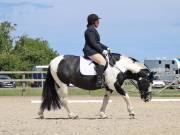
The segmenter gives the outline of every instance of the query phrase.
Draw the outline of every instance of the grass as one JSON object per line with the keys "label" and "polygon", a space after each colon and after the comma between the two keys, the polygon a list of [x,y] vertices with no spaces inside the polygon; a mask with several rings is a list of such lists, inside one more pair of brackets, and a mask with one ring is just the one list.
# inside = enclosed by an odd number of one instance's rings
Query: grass
{"label": "grass", "polygon": [[[82,95],[100,96],[103,96],[104,94],[104,89],[101,89],[93,91],[83,90],[75,87],[71,87],[69,90],[69,95],[73,96]],[[159,94],[158,95],[158,91],[161,89],[153,89],[152,92],[153,97],[180,97],[180,89],[167,89],[163,91]],[[20,87],[15,89],[7,88],[0,89],[0,96],[22,96],[22,87],[21,89]],[[41,96],[42,92],[42,89],[27,88],[24,92],[23,90],[23,96]],[[125,85],[124,88],[130,96],[138,97],[140,96],[138,91],[134,86],[130,85]],[[113,92],[113,95],[118,95],[117,92]]]}
{"label": "grass", "polygon": [[28,89],[24,91],[22,91],[22,88],[14,88],[16,89],[10,88],[4,88],[2,89],[1,87],[0,92],[0,96],[23,96],[21,95],[26,96],[40,96],[42,92],[42,90],[40,89]]}

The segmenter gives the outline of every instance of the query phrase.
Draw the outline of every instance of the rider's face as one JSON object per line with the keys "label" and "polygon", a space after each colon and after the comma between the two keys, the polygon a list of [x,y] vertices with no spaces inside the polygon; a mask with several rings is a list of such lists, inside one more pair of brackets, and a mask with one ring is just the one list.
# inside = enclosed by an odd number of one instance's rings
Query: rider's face
{"label": "rider's face", "polygon": [[94,23],[95,27],[97,28],[99,25],[99,20],[96,20]]}

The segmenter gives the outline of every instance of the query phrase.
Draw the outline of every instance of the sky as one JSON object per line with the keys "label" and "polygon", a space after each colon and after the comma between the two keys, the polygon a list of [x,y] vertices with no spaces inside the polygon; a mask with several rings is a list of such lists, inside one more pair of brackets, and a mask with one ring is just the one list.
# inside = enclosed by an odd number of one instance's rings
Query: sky
{"label": "sky", "polygon": [[82,49],[84,45],[84,33],[87,23],[86,19],[89,14],[94,13],[98,14],[102,18],[100,21],[100,27],[97,29],[101,37],[101,42],[111,48],[113,52],[127,55],[135,58],[141,61],[146,58],[164,57],[168,57],[172,58],[176,57],[180,57],[180,0],[112,0],[108,1],[104,0],[92,0],[88,1],[84,0],[0,0],[0,22],[5,21],[9,21],[17,24],[17,29],[13,34],[15,37],[26,34],[34,38],[41,38],[47,40],[49,43],[50,47],[62,54],[66,54],[83,55]]}

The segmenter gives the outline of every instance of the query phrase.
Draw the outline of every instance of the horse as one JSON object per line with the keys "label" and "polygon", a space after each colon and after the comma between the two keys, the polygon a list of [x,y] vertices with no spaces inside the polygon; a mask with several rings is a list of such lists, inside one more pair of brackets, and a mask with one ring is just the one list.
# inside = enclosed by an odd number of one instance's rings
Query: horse
{"label": "horse", "polygon": [[[96,86],[96,73],[95,68],[96,64],[89,59],[87,59],[81,56],[69,55],[60,55],[55,58],[50,62],[42,94],[42,102],[38,114],[41,119],[44,118],[44,111],[46,108],[49,112],[52,109],[61,109],[63,106],[67,112],[70,119],[74,119],[78,118],[78,115],[72,112],[69,107],[67,98],[68,94],[68,88],[70,84],[72,84],[77,87],[87,90],[96,90],[101,88],[101,86]],[[138,83],[133,83],[139,90],[140,96],[141,94],[141,98],[144,102],[148,102],[152,99],[151,92],[151,86],[152,82],[153,74],[144,64],[142,64],[137,60],[131,57],[130,57],[116,53],[110,53],[105,57],[107,60],[107,64],[106,68],[104,72],[104,84],[105,92],[102,105],[100,109],[100,113],[99,114],[100,118],[109,118],[106,112],[106,108],[108,104],[109,99],[113,91],[117,91],[123,98],[127,106],[127,110],[129,114],[130,118],[135,118],[135,114],[128,95],[126,91],[122,87],[123,82],[128,79],[136,81]]]}

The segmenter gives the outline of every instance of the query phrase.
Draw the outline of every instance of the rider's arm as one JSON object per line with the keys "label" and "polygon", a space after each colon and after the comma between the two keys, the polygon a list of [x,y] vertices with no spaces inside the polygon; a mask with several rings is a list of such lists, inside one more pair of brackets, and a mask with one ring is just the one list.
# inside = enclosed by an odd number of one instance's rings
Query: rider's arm
{"label": "rider's arm", "polygon": [[101,45],[103,49],[107,50],[108,47],[101,43],[99,44]]}
{"label": "rider's arm", "polygon": [[103,47],[102,49],[101,45],[98,45],[95,38],[95,33],[93,31],[89,31],[85,33],[87,37],[87,38],[90,43],[89,45],[93,48],[100,53],[104,52],[103,51]]}

